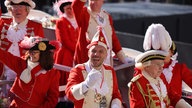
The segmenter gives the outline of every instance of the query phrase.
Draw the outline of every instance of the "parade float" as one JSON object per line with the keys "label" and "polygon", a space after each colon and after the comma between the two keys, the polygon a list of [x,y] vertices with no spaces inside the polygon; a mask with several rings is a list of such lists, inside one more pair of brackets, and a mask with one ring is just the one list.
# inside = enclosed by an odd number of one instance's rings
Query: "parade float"
{"label": "parade float", "polygon": [[[126,55],[132,58],[133,58],[133,61],[130,63],[124,64],[119,61],[114,54],[114,69],[115,69],[118,81],[119,88],[122,95],[123,100],[127,107],[129,107],[128,96],[128,87],[127,85],[132,78],[133,76],[134,70],[134,58],[139,54],[143,52],[131,48],[125,47],[123,47],[123,50]],[[51,40],[55,40],[55,19],[56,21],[58,17],[57,16],[53,16],[49,14],[39,10],[31,10],[28,16],[29,19],[34,20],[40,23],[42,23],[44,30],[45,35],[47,39]],[[12,84],[13,82],[14,81],[0,80],[0,108],[2,107],[6,107],[10,102],[9,96],[8,98],[7,95],[7,91],[5,91],[5,88],[7,84]],[[183,84],[183,98],[189,102],[191,105],[192,103],[192,89],[185,84]],[[69,71],[67,72],[69,72],[72,67],[65,66],[60,64],[55,64],[54,67],[55,68],[59,70]],[[65,86],[63,86],[59,88],[60,91],[64,91],[65,90]],[[123,37],[123,41],[126,41],[126,37]],[[117,35],[121,35],[121,33],[117,33]],[[123,45],[121,46],[127,46],[125,45],[121,44]],[[9,16],[7,13],[6,16]],[[133,35],[132,37],[134,37]],[[120,39],[122,39],[121,37]],[[139,41],[138,39],[137,41]],[[121,40],[120,41],[121,43]]]}

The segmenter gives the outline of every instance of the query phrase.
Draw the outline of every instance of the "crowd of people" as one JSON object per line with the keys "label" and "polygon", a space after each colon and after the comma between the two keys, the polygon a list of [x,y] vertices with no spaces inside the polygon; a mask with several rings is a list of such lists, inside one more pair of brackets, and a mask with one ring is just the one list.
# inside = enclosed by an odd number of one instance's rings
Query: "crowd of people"
{"label": "crowd of people", "polygon": [[[27,18],[28,15],[31,9],[35,8],[36,4],[31,0],[5,0],[4,4],[12,17],[1,17],[0,22],[0,28],[1,32],[0,39],[0,79],[3,80],[14,81],[14,83],[6,85],[6,95],[11,98],[7,106],[11,108],[60,108],[64,107],[69,108],[124,108],[128,107],[122,103],[125,101],[129,101],[130,105],[130,108],[169,108],[173,107],[178,108],[191,108],[192,106],[182,99],[182,83],[183,81],[192,88],[192,74],[187,66],[178,62],[177,59],[177,49],[175,44],[168,32],[162,24],[151,24],[148,28],[146,32],[143,44],[144,52],[136,56],[135,60],[125,54],[115,32],[113,25],[113,20],[110,14],[102,8],[105,0],[58,0],[53,5],[54,10],[57,11],[58,18],[55,22],[55,32],[56,40],[48,40],[44,34],[43,28],[41,23]],[[128,93],[129,100],[124,100],[123,100],[118,87],[117,77],[113,65],[113,56],[112,51],[120,62],[127,65],[131,62],[135,61],[135,70],[133,78],[128,85],[129,88]],[[73,68],[69,71],[65,71],[54,68],[54,63]]]}

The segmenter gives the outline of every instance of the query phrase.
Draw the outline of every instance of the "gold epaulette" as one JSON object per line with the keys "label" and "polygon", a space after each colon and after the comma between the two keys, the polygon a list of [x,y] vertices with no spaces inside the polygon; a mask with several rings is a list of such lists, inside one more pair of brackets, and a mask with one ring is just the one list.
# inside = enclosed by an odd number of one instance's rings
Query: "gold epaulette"
{"label": "gold epaulette", "polygon": [[134,76],[128,84],[128,87],[130,87],[132,83],[138,80],[141,76],[139,73],[138,75]]}
{"label": "gold epaulette", "polygon": [[138,75],[137,75],[131,79],[131,82],[134,82],[138,80],[141,76],[139,73]]}

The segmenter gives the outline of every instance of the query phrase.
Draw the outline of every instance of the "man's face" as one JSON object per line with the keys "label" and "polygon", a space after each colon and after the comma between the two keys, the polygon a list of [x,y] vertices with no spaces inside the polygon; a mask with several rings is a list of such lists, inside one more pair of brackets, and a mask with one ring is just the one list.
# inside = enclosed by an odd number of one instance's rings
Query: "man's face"
{"label": "man's face", "polygon": [[89,5],[92,11],[95,12],[100,12],[101,9],[103,4],[104,0],[89,0]]}
{"label": "man's face", "polygon": [[28,6],[20,5],[12,5],[11,7],[11,11],[10,11],[13,17],[16,21],[17,22],[19,23],[20,22],[24,21],[26,18],[28,14],[27,7]]}
{"label": "man's face", "polygon": [[163,60],[151,60],[151,62],[150,66],[147,66],[145,71],[151,76],[151,77],[156,78],[160,76],[163,70],[164,62]]}
{"label": "man's face", "polygon": [[96,46],[92,46],[89,50],[88,54],[91,64],[92,67],[96,68],[102,66],[103,63],[107,56],[107,52],[105,48],[103,46],[99,45],[94,45]]}

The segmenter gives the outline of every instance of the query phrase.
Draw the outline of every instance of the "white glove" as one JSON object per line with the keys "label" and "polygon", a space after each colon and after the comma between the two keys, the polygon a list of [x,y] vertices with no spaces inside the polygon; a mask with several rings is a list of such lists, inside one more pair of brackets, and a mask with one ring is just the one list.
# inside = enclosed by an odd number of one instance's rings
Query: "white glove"
{"label": "white glove", "polygon": [[113,108],[118,108],[120,107],[116,104],[114,104],[110,107]]}
{"label": "white glove", "polygon": [[117,99],[113,99],[111,103],[111,108],[122,108],[122,105],[120,104],[122,104],[120,100],[116,98]]}
{"label": "white glove", "polygon": [[95,85],[96,82],[101,78],[102,78],[102,74],[97,70],[96,69],[92,69],[89,73],[87,77],[84,82],[86,85],[87,87],[88,85],[88,89],[89,88]]}
{"label": "white glove", "polygon": [[125,57],[125,61],[124,59],[125,62],[123,63],[130,63],[134,62],[134,58],[129,57]]}

